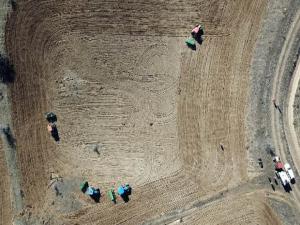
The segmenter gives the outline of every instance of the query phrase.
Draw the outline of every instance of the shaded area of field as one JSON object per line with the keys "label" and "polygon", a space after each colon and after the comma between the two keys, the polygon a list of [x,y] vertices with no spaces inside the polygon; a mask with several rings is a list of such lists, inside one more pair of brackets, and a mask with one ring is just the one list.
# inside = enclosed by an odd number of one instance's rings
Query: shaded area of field
{"label": "shaded area of field", "polygon": [[[145,2],[131,1],[120,2],[116,1],[26,1],[19,0],[16,11],[11,13],[6,29],[6,40],[7,50],[16,72],[15,82],[11,85],[12,115],[17,142],[19,165],[22,172],[22,183],[26,203],[32,205],[35,212],[42,212],[32,220],[46,219],[56,225],[58,216],[65,224],[117,224],[139,224],[154,217],[188,205],[201,198],[207,198],[221,191],[235,186],[247,180],[247,161],[244,126],[249,66],[257,32],[266,2],[261,0],[240,2],[224,1],[149,1]],[[129,182],[135,189],[129,204],[112,205],[108,199],[103,199],[100,204],[94,205],[81,195],[78,184],[81,179],[87,179],[105,190],[114,183]],[[52,190],[47,188],[50,172],[55,172],[69,179],[74,178],[74,183],[65,186],[63,195],[72,193],[72,202],[62,210],[53,201]],[[204,44],[194,52],[184,46],[184,40],[192,26],[199,21],[205,24],[206,35]],[[52,110],[58,115],[58,129],[61,140],[59,144],[55,143],[47,133],[44,113]],[[234,211],[231,217],[244,219],[242,211]],[[261,217],[269,213],[268,208],[259,212]],[[240,203],[237,196],[235,207],[243,206],[244,200]],[[50,212],[57,216],[52,221]],[[222,142],[224,149],[219,148]],[[224,213],[220,215],[222,222]]]}

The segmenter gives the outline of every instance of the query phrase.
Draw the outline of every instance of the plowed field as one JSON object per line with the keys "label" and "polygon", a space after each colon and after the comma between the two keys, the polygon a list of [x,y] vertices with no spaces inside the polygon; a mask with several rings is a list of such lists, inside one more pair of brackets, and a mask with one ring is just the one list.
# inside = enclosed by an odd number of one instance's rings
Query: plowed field
{"label": "plowed field", "polygon": [[[56,0],[19,0],[15,11],[11,12],[6,25],[6,41],[7,53],[17,73],[15,82],[11,84],[12,115],[17,143],[19,165],[25,202],[33,213],[29,220],[38,224],[46,221],[50,224],[140,224],[191,205],[195,201],[208,198],[247,181],[247,152],[245,146],[245,114],[249,80],[249,67],[261,19],[266,6],[266,1],[258,0],[230,1],[184,1],[178,0],[160,1],[152,0],[148,1]],[[234,224],[228,221],[240,221],[235,224],[276,224],[277,220],[264,199],[258,201],[252,197],[236,196],[224,212],[225,203],[201,211],[208,222],[214,217],[212,224]],[[104,195],[111,185],[129,182],[133,188],[133,193],[129,202],[114,205],[105,197],[96,205],[80,192],[79,183],[84,180],[100,187]],[[205,40],[194,52],[183,44],[194,25],[200,21],[205,27]],[[44,114],[49,111],[57,113],[60,142],[56,144],[47,132]],[[49,177],[52,172],[63,176],[64,182],[61,186],[63,198],[54,196],[52,188],[48,188]],[[199,217],[187,218],[195,224]],[[246,206],[244,211],[235,209]]]}
{"label": "plowed field", "polygon": [[[184,218],[181,224],[189,224],[187,225],[196,224],[222,224],[226,225],[245,224],[250,224],[257,225],[255,224],[276,225],[281,224],[272,210],[268,204],[266,204],[266,198],[260,193],[250,194],[235,197],[216,202],[205,207],[198,212],[194,212],[194,213]],[[236,209],[236,213],[232,214],[232,208]]]}

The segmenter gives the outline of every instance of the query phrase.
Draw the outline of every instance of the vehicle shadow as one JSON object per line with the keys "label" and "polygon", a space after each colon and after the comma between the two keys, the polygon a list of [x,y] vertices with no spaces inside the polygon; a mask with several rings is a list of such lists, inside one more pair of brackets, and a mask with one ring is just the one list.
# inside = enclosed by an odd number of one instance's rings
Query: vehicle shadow
{"label": "vehicle shadow", "polygon": [[100,201],[101,196],[100,189],[96,189],[96,193],[90,196],[96,203],[99,203]]}
{"label": "vehicle shadow", "polygon": [[201,44],[202,46],[203,40],[202,36],[198,35],[197,34],[194,38],[200,46]]}
{"label": "vehicle shadow", "polygon": [[121,194],[121,197],[125,203],[129,202],[130,199],[129,196],[130,195],[132,194],[132,189],[133,188],[129,187],[128,188],[122,196]]}
{"label": "vehicle shadow", "polygon": [[287,186],[283,186],[285,191],[288,193],[292,191],[292,189],[290,185],[285,185]]}

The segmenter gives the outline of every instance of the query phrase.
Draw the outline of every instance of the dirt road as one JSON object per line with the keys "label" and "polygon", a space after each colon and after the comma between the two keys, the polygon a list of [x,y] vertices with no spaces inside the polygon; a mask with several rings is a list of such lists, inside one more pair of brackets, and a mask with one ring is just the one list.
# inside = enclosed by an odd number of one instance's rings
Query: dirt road
{"label": "dirt road", "polygon": [[297,171],[299,171],[300,167],[300,154],[299,152],[300,148],[294,125],[294,108],[293,106],[295,101],[295,97],[300,78],[300,61],[299,59],[293,76],[293,77],[291,81],[290,89],[288,98],[287,113],[285,117],[285,121],[287,126],[285,126],[287,134],[288,134],[288,139],[289,149],[292,155],[293,160],[295,164]]}
{"label": "dirt road", "polygon": [[[296,169],[299,171],[300,159],[299,151],[299,147],[293,123],[293,107],[296,91],[298,84],[299,79],[298,68],[296,70],[290,82],[290,85],[288,95],[285,100],[281,90],[284,77],[286,75],[285,68],[286,70],[287,61],[292,51],[296,51],[292,47],[295,41],[296,37],[299,33],[300,27],[300,9],[295,17],[294,21],[290,28],[289,32],[287,35],[279,60],[274,79],[272,93],[272,98],[276,101],[280,98],[279,109],[274,107],[274,103],[270,100],[272,128],[273,139],[277,153],[278,153],[284,162],[287,162],[286,154],[289,152],[292,156],[293,161]],[[300,192],[298,186],[295,186],[293,194],[295,198],[298,204],[300,200]]]}

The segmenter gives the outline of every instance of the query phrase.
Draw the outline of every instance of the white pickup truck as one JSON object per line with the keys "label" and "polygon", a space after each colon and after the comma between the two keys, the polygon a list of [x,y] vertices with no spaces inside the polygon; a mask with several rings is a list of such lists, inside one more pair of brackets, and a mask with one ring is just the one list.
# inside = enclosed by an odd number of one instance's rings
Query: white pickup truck
{"label": "white pickup truck", "polygon": [[285,171],[276,172],[278,171],[275,172],[275,173],[280,180],[286,192],[290,192],[292,190],[291,187],[290,183],[290,179]]}
{"label": "white pickup truck", "polygon": [[277,173],[279,178],[280,178],[281,182],[283,186],[287,186],[288,185],[290,180],[288,176],[285,171],[282,171]]}
{"label": "white pickup truck", "polygon": [[291,183],[294,184],[295,182],[295,177],[293,172],[289,163],[286,163],[284,166],[284,168],[289,177]]}

